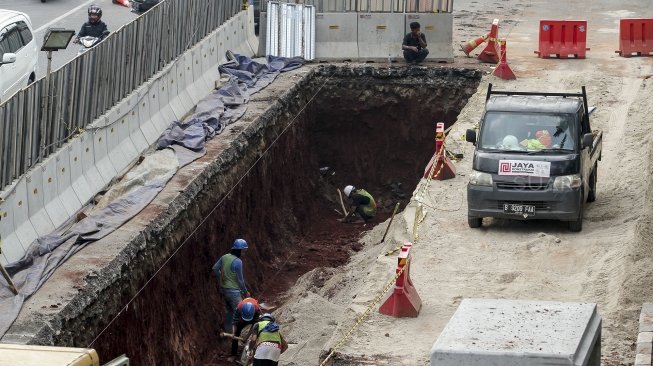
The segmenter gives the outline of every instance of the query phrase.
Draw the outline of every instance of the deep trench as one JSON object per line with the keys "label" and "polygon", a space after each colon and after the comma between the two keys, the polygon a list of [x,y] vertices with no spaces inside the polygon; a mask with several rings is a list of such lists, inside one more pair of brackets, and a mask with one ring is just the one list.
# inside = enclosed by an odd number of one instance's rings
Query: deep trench
{"label": "deep trench", "polygon": [[[283,293],[304,273],[316,267],[333,267],[345,264],[352,251],[360,250],[359,235],[370,226],[339,223],[335,188],[350,184],[367,189],[378,199],[381,210],[377,223],[388,217],[395,202],[407,203],[434,150],[435,122],[452,124],[470,96],[476,91],[481,75],[478,70],[439,68],[383,68],[317,65],[298,84],[302,87],[274,95],[279,99],[263,117],[271,121],[264,128],[252,129],[259,121],[231,126],[237,131],[255,130],[235,150],[242,150],[238,160],[206,180],[191,204],[151,238],[168,252],[139,253],[141,272],[131,273],[125,268],[121,288],[110,295],[115,308],[125,304],[175,249],[217,204],[257,159],[261,158],[190,239],[93,344],[105,362],[121,354],[128,354],[133,365],[219,365],[225,362],[227,347],[218,337],[224,314],[224,305],[210,268],[237,236],[247,239],[251,246],[244,257],[245,277],[253,293],[260,300],[280,305]],[[98,304],[95,313],[84,320],[87,331],[98,334],[115,314]],[[87,344],[90,336],[82,332],[73,337],[72,344]]]}

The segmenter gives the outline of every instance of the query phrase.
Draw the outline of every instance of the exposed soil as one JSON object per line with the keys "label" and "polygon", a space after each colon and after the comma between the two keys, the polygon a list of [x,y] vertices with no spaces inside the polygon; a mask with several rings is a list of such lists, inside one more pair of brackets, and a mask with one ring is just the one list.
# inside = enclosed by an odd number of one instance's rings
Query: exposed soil
{"label": "exposed soil", "polygon": [[[111,325],[95,344],[98,351],[108,359],[127,352],[133,365],[224,365],[228,343],[219,339],[225,309],[210,267],[228,248],[234,237],[244,237],[251,247],[244,256],[245,276],[253,294],[263,301],[278,305],[284,302],[284,293],[303,274],[315,268],[322,268],[313,275],[314,286],[320,287],[334,271],[329,268],[345,265],[352,254],[362,249],[359,239],[362,232],[373,228],[373,224],[343,224],[338,222],[336,189],[351,184],[368,189],[379,201],[380,212],[374,223],[381,222],[388,218],[396,202],[407,203],[434,148],[434,126],[439,120],[451,124],[480,81],[480,72],[462,69],[346,67],[320,66],[303,81],[305,88],[282,104],[273,104],[274,125],[253,135],[246,147],[231,143],[231,148],[246,149],[245,158],[230,168],[228,176],[217,176],[204,188],[192,207],[179,213],[173,225],[163,229],[161,235],[150,240],[182,243],[204,217],[209,215],[202,226]],[[246,116],[208,146],[210,153],[221,150],[242,131],[257,123]],[[257,97],[262,99],[281,94],[287,86],[282,83],[261,92]],[[128,301],[144,274],[139,274],[130,288],[125,288],[122,296],[123,304]],[[152,257],[144,261],[163,262],[164,258]],[[284,129],[296,117],[291,128]]]}

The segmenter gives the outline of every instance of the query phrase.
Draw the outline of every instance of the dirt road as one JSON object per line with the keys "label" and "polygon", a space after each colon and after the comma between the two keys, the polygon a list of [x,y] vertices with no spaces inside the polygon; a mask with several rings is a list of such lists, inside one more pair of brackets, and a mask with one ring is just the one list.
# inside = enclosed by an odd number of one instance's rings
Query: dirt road
{"label": "dirt road", "polygon": [[[456,57],[464,57],[457,44],[487,32],[493,17],[502,19],[500,36],[508,39],[508,59],[519,80],[507,82],[487,75],[461,114],[450,136],[459,136],[480,119],[488,82],[494,83],[497,89],[577,92],[583,84],[587,87],[590,105],[599,107],[591,119],[594,127],[605,131],[603,158],[599,166],[598,199],[587,207],[583,232],[571,234],[563,222],[519,222],[485,219],[482,229],[474,230],[467,227],[465,189],[471,166],[471,145],[465,147],[465,158],[456,164],[459,176],[452,180],[431,183],[422,201],[429,212],[420,227],[420,240],[415,244],[411,275],[424,304],[417,319],[394,319],[378,314],[377,309],[337,351],[340,364],[366,364],[423,365],[428,363],[430,349],[462,298],[493,298],[568,301],[597,303],[603,322],[603,365],[629,365],[634,361],[634,345],[641,302],[653,301],[651,250],[653,246],[651,234],[653,190],[650,186],[651,167],[650,126],[653,109],[649,101],[653,93],[653,58],[620,58],[614,52],[618,46],[618,19],[624,17],[651,17],[653,8],[647,1],[576,1],[561,7],[552,2],[505,0],[494,2],[459,0],[455,2],[454,41]],[[393,274],[397,258],[378,255],[388,247],[378,244],[385,227],[381,224],[362,238],[365,248],[353,255],[350,264],[336,271],[318,269],[302,277],[290,293],[291,300],[281,309],[279,319],[292,346],[282,359],[285,365],[317,365],[320,354],[333,347],[347,332]],[[562,19],[584,18],[588,20],[588,57],[584,60],[546,60],[536,58],[538,21],[545,18]],[[391,234],[393,241],[410,240],[416,200],[401,216]],[[312,285],[319,277],[324,284],[320,289]]]}

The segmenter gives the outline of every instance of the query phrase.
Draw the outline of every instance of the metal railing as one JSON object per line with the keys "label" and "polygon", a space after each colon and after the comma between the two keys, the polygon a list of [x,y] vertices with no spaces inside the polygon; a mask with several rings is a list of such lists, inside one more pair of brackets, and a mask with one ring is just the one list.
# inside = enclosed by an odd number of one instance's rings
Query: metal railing
{"label": "metal railing", "polygon": [[[279,2],[298,3],[315,6],[317,13],[334,12],[361,12],[384,13],[427,13],[440,12],[449,13],[453,11],[453,0],[282,0]],[[256,0],[261,2],[261,11],[267,11],[267,0]]]}
{"label": "metal railing", "polygon": [[158,5],[111,34],[101,43],[79,56],[44,78],[40,79],[0,105],[0,190],[5,187],[61,146],[81,129],[88,125],[153,76],[165,66],[241,10],[243,0],[164,0]]}

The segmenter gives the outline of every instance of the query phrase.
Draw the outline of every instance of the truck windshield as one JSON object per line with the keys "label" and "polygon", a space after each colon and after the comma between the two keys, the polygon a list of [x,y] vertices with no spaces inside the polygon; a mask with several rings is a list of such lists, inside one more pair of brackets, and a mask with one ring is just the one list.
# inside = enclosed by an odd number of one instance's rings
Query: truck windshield
{"label": "truck windshield", "polygon": [[487,112],[483,121],[479,142],[480,149],[493,149],[509,151],[518,151],[533,152],[550,150],[555,151],[564,150],[575,151],[575,133],[574,114],[552,114],[509,112]]}

